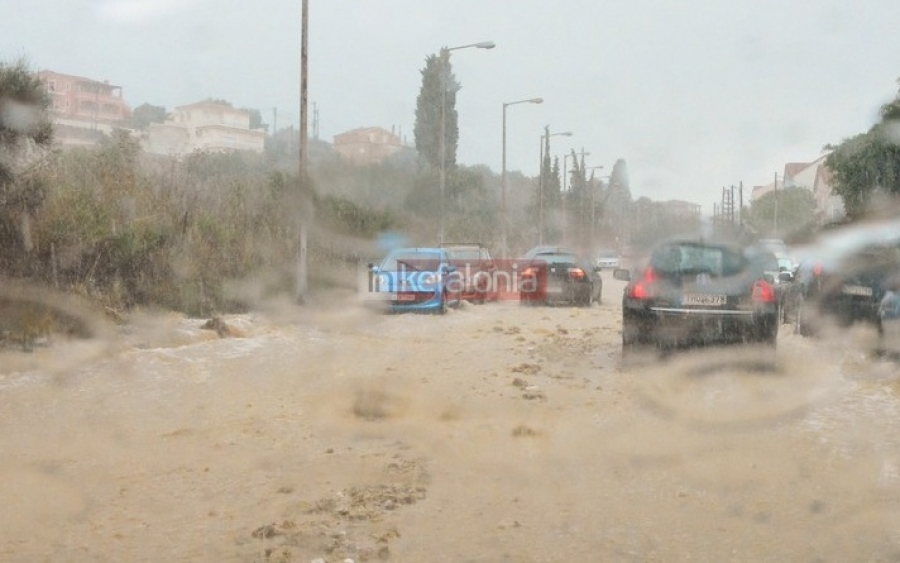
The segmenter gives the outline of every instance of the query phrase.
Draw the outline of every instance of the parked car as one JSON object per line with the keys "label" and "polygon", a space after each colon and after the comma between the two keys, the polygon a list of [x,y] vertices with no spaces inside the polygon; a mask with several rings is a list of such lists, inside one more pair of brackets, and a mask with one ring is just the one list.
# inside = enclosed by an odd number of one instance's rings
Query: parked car
{"label": "parked car", "polygon": [[794,323],[799,333],[806,335],[814,334],[824,320],[836,322],[840,326],[848,326],[857,322],[869,323],[878,327],[880,320],[880,305],[887,292],[891,289],[900,269],[900,241],[881,242],[872,242],[828,260],[813,258],[801,264],[795,275],[795,280],[786,305],[788,320]]}
{"label": "parked car", "polygon": [[452,265],[445,248],[402,248],[391,251],[378,265],[370,265],[371,285],[374,294],[385,302],[391,312],[434,312],[444,314],[448,307],[460,304],[461,284],[456,268]]}
{"label": "parked car", "polygon": [[766,279],[775,289],[780,323],[786,322],[786,317],[787,304],[792,288],[795,267],[792,259],[787,255],[771,250],[771,246],[766,244],[762,245],[756,244],[756,259],[763,265]]}
{"label": "parked car", "polygon": [[758,260],[758,250],[734,243],[716,242],[700,239],[678,239],[662,243],[652,251],[646,264],[634,272],[617,268],[613,277],[628,282],[623,295],[623,323],[622,336],[623,352],[628,352],[641,345],[652,345],[664,348],[720,342],[759,342],[775,346],[778,330],[778,305],[775,287],[765,276],[765,262]]}
{"label": "parked car", "polygon": [[574,251],[565,247],[549,246],[539,246],[528,251],[520,261],[519,292],[520,303],[527,305],[548,304],[569,304],[583,306],[589,306],[593,301],[600,302],[602,295],[602,281],[598,269],[593,268],[588,260],[582,258]]}
{"label": "parked car", "polygon": [[602,269],[614,269],[620,267],[620,261],[618,252],[614,250],[600,250],[595,254],[594,267]]}
{"label": "parked car", "polygon": [[498,296],[497,279],[497,266],[488,249],[480,243],[445,243],[440,246],[447,252],[450,264],[454,266],[458,272],[461,285],[461,299],[476,304],[497,300]]}

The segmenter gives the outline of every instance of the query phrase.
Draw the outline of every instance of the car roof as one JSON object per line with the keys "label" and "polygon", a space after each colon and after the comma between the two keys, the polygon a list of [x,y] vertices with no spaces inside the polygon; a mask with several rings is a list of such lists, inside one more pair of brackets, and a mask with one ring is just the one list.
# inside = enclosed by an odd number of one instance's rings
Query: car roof
{"label": "car roof", "polygon": [[446,250],[442,248],[434,247],[408,247],[406,248],[400,248],[392,250],[389,254],[406,253],[417,253],[442,254],[446,254]]}
{"label": "car roof", "polygon": [[685,245],[724,248],[739,250],[748,246],[732,239],[726,238],[686,237],[676,238],[668,239],[656,245],[655,248],[662,248],[673,245]]}
{"label": "car roof", "polygon": [[577,255],[578,253],[571,248],[559,246],[539,246],[531,249],[525,253],[525,257],[535,257],[541,255]]}
{"label": "car roof", "polygon": [[450,247],[457,248],[485,248],[484,244],[478,243],[460,243],[446,242],[440,244],[440,248],[446,248]]}

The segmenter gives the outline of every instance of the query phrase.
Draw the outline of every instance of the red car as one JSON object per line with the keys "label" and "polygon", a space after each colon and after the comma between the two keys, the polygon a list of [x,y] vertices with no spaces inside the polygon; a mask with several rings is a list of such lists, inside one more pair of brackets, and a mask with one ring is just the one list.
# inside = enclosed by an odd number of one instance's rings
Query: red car
{"label": "red car", "polygon": [[498,292],[496,276],[497,266],[488,249],[480,243],[445,243],[440,245],[447,253],[450,264],[456,268],[459,275],[461,294],[461,299],[476,304],[497,300]]}

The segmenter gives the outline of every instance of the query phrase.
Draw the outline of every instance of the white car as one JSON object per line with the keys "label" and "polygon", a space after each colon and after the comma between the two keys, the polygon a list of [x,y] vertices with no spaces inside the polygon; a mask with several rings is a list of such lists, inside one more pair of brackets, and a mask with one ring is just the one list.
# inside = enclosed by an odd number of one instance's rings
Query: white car
{"label": "white car", "polygon": [[607,269],[614,269],[619,267],[619,257],[617,252],[612,250],[605,250],[597,253],[594,264],[596,268]]}

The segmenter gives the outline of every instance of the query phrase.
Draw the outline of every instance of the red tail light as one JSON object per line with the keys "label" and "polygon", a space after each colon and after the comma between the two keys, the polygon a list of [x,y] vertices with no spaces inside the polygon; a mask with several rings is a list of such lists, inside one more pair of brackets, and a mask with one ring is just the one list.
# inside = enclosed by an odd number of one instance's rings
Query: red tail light
{"label": "red tail light", "polygon": [[643,272],[642,279],[635,281],[629,286],[627,294],[629,298],[639,300],[650,299],[652,296],[651,286],[656,280],[658,276],[652,267],[649,267]]}
{"label": "red tail light", "polygon": [[753,285],[752,292],[752,298],[755,303],[774,303],[776,300],[775,288],[769,283],[763,280],[759,280]]}
{"label": "red tail light", "polygon": [[628,292],[628,296],[633,299],[641,300],[650,298],[651,294],[648,285],[645,281],[638,281],[631,285]]}
{"label": "red tail light", "polygon": [[585,271],[581,268],[575,267],[571,267],[573,268],[568,268],[568,274],[571,278],[576,279],[585,279],[586,275]]}

